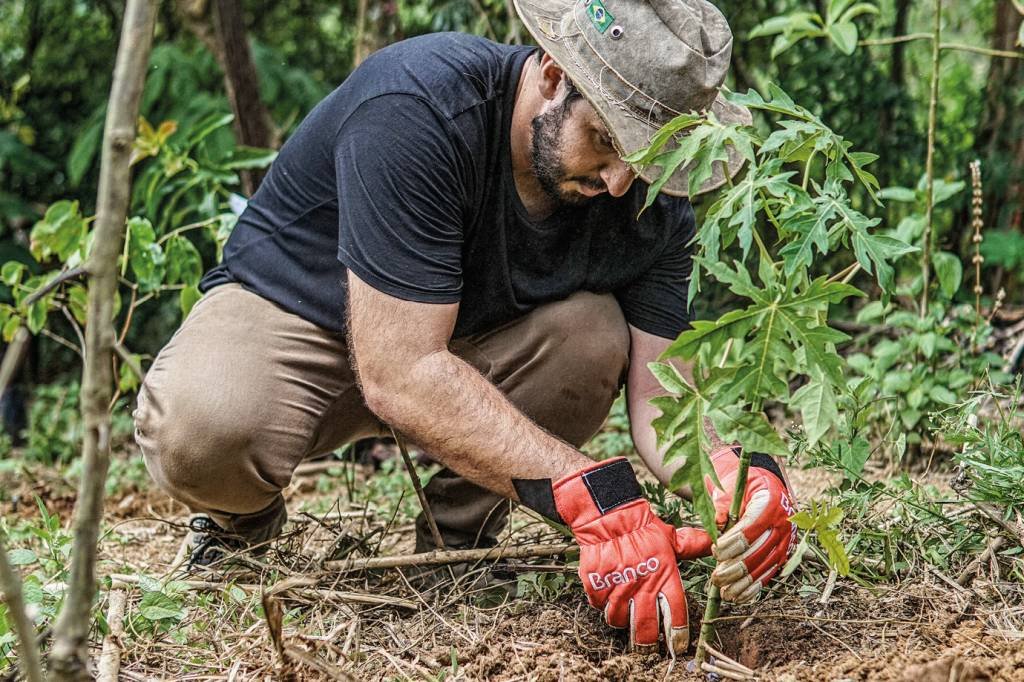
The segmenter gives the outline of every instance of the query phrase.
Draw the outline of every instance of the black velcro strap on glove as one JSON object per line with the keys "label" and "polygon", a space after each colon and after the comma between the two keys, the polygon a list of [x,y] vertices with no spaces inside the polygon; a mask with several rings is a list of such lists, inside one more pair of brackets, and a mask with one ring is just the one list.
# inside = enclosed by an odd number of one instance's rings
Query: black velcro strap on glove
{"label": "black velcro strap on glove", "polygon": [[773,473],[786,487],[786,481],[778,464],[771,456],[760,453],[752,453],[750,463],[751,466],[767,470]]}
{"label": "black velcro strap on glove", "polygon": [[559,524],[566,525],[556,508],[553,495],[551,478],[537,479],[519,479],[513,478],[512,483],[521,504],[526,507]]}
{"label": "black velcro strap on glove", "polygon": [[582,477],[598,510],[603,514],[621,505],[642,497],[642,491],[631,466],[627,460],[619,460],[586,473]]}

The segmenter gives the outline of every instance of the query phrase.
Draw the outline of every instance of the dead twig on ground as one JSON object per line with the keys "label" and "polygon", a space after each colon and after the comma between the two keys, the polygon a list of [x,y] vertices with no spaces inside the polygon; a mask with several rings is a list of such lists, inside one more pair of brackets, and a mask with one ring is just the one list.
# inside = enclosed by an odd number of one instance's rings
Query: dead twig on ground
{"label": "dead twig on ground", "polygon": [[964,569],[956,581],[958,585],[965,587],[970,583],[979,568],[998,552],[1005,542],[1005,536],[995,536],[990,538],[984,551],[970,562]]}
{"label": "dead twig on ground", "polygon": [[719,666],[706,662],[701,662],[701,670],[711,673],[725,679],[743,681],[753,679],[752,675],[741,673]]}
{"label": "dead twig on ground", "polygon": [[[317,588],[319,578],[309,577],[293,577],[284,580],[274,585],[266,594],[277,595],[292,590],[300,590],[311,593],[322,599],[332,599],[337,601],[378,606],[392,606],[414,610],[418,609],[417,604],[410,600],[391,596]],[[184,580],[174,582],[178,585],[192,591],[220,592],[231,587],[234,587],[255,595],[265,588],[261,585],[211,581]],[[111,574],[112,585],[117,586],[138,585],[141,580],[139,576],[120,574]]]}
{"label": "dead twig on ground", "polygon": [[98,666],[97,682],[116,682],[119,678],[120,663],[122,647],[120,639],[123,634],[123,620],[127,598],[125,591],[121,590],[112,590],[109,595],[109,604],[107,614],[108,633],[103,641],[102,651]]}
{"label": "dead twig on ground", "polygon": [[372,557],[359,559],[350,559],[324,562],[325,569],[343,572],[416,566],[439,565],[468,562],[475,562],[511,558],[515,559],[538,558],[556,556],[579,548],[574,542],[564,544],[542,544],[511,547],[500,547],[459,550],[437,550],[429,552],[399,556]]}
{"label": "dead twig on ground", "polygon": [[428,525],[433,540],[437,549],[442,550],[446,547],[430,508],[418,476],[403,439],[392,427],[391,432],[400,451],[404,464],[407,469]]}
{"label": "dead twig on ground", "polygon": [[713,647],[708,642],[704,642],[704,646],[709,653],[717,659],[717,665],[724,668],[733,670],[738,673],[747,675],[749,677],[754,677],[756,673],[752,669],[725,655],[725,654]]}

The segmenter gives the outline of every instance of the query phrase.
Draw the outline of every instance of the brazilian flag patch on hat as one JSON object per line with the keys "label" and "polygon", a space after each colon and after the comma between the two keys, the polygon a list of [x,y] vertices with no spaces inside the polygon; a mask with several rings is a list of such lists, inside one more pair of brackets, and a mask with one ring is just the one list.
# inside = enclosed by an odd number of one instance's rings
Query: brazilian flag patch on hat
{"label": "brazilian flag patch on hat", "polygon": [[588,16],[595,27],[602,35],[611,25],[614,20],[614,16],[609,12],[601,0],[592,0],[587,5],[586,9]]}

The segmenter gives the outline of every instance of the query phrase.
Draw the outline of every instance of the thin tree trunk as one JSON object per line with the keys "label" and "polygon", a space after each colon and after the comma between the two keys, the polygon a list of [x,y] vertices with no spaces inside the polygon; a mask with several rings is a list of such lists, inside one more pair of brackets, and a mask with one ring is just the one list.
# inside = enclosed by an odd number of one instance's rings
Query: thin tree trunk
{"label": "thin tree trunk", "polygon": [[151,48],[157,10],[157,0],[128,0],[105,124],[93,248],[88,261],[88,322],[86,330],[86,353],[81,395],[84,430],[82,476],[75,510],[74,533],[69,584],[65,602],[54,628],[54,642],[50,657],[50,671],[53,680],[90,680],[88,665],[88,642],[92,602],[96,592],[95,567],[98,535],[103,507],[103,492],[109,461],[110,417],[108,409],[114,380],[111,363],[115,334],[111,321],[117,284],[117,260],[121,252],[131,186],[129,159],[136,132],[139,105]]}
{"label": "thin tree trunk", "polygon": [[[260,96],[258,76],[250,49],[240,0],[212,0],[212,16],[215,35],[222,57],[221,67],[224,73],[225,88],[234,114],[234,128],[239,145],[265,148],[274,146],[274,134],[269,113]],[[255,169],[241,171],[241,177],[244,191],[249,197],[256,191],[263,177],[263,171]]]}
{"label": "thin tree trunk", "polygon": [[[1024,138],[1024,120],[1018,100],[1020,92],[1024,91],[1024,60],[1016,59],[992,58],[985,93],[985,105],[977,137],[976,150],[982,159],[986,174],[984,203],[989,224],[997,227],[1019,231],[1024,230]],[[1011,0],[998,0],[995,10],[995,22],[991,43],[992,48],[998,50],[1020,50],[1015,41],[1023,19]]]}
{"label": "thin tree trunk", "polygon": [[[19,642],[19,666],[28,682],[40,682],[44,681],[34,625],[28,617],[24,604],[21,578],[14,566],[9,561],[5,545],[6,536],[0,530],[0,585],[12,625]],[[0,364],[0,396],[7,389],[15,374],[30,340],[30,334],[23,326],[16,334]]]}
{"label": "thin tree trunk", "polygon": [[[247,146],[271,148],[278,145],[277,133],[273,126],[271,118],[259,94],[258,76],[249,47],[240,0],[176,0],[176,8],[186,26],[206,47],[215,58],[224,75],[225,90],[235,117],[234,130],[238,143]],[[263,177],[263,171],[247,170],[240,173],[244,193],[250,196],[254,193]]]}
{"label": "thin tree trunk", "polygon": [[398,12],[398,3],[393,0],[358,0],[356,41],[353,57],[353,67],[358,66],[373,52],[392,43],[402,39],[402,30]]}

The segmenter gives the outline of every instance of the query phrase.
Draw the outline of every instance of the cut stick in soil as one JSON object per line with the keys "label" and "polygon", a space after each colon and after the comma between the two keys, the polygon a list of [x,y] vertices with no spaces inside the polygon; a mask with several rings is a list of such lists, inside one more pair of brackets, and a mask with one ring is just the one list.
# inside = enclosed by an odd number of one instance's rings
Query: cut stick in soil
{"label": "cut stick in soil", "polygon": [[104,129],[93,246],[86,267],[89,274],[85,358],[81,394],[83,431],[81,484],[75,507],[74,534],[68,592],[54,628],[54,643],[50,655],[50,673],[53,680],[68,681],[92,678],[88,668],[88,643],[93,600],[96,593],[95,565],[105,482],[109,463],[111,430],[109,409],[114,383],[112,360],[115,335],[112,321],[118,281],[117,261],[121,253],[131,188],[130,157],[135,136],[140,101],[151,48],[157,12],[156,0],[127,0]]}
{"label": "cut stick in soil", "polygon": [[[715,634],[715,626],[714,621],[718,616],[721,599],[721,592],[719,587],[708,581],[708,601],[702,621],[700,635],[698,642],[696,656],[698,663],[704,664],[706,653],[706,645],[711,641]],[[751,457],[751,452],[746,448],[742,448],[740,456],[739,467],[731,505],[725,530],[733,526],[738,520],[746,486]],[[755,412],[760,410],[760,406],[756,406]]]}

